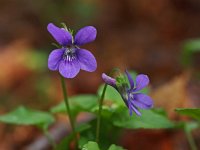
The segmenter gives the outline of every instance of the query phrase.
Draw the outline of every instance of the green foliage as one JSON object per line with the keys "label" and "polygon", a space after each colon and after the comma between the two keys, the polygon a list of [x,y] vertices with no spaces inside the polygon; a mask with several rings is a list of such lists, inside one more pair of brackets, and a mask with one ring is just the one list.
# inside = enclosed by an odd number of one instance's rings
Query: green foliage
{"label": "green foliage", "polygon": [[76,131],[81,132],[91,128],[91,125],[87,123],[83,123],[79,125],[76,129]]}
{"label": "green foliage", "polygon": [[[125,106],[120,106],[120,107],[112,112],[108,108],[103,111],[101,124],[100,135],[100,139],[99,143],[102,149],[106,149],[110,143],[115,143],[120,134],[122,129],[142,129],[140,128],[149,129],[173,129],[177,128],[177,125],[178,125],[179,128],[183,128],[185,126],[181,125],[181,126],[170,121],[167,117],[165,111],[160,109],[145,110],[141,110],[142,115],[143,116],[139,117],[134,114],[132,115],[134,116],[129,116],[129,112]],[[92,128],[81,133],[81,139],[80,144],[82,145],[88,141],[89,140],[94,140],[95,134],[94,136],[96,122],[94,119],[91,123]],[[109,135],[112,134],[112,136]]]}
{"label": "green foliage", "polygon": [[122,74],[120,74],[120,75],[116,77],[116,86],[118,87],[125,86],[123,87],[128,87],[129,86],[126,76]]}
{"label": "green foliage", "polygon": [[[120,95],[113,87],[109,86],[108,85],[105,93],[104,101],[108,100],[114,102],[119,105],[123,105],[124,104],[122,99]],[[103,91],[103,89],[104,85],[101,85],[98,90],[97,93],[99,97],[100,97]]]}
{"label": "green foliage", "polygon": [[122,147],[118,146],[117,146],[114,144],[112,144],[109,148],[108,150],[124,150]]}
{"label": "green foliage", "polygon": [[[129,113],[120,95],[113,87],[109,86],[108,86],[106,91],[104,103],[106,103],[111,100],[111,104],[103,106],[102,115],[102,117],[105,117],[110,120],[114,126],[125,128],[129,128],[133,129],[140,128],[152,129],[169,128],[174,128],[175,124],[168,119],[165,111],[161,109],[145,110],[140,110],[143,116],[139,117],[137,115],[133,114],[133,116],[129,116]],[[103,90],[103,85],[99,87],[98,94],[100,96]],[[137,75],[135,72],[130,72],[131,75],[134,80]],[[146,89],[141,92],[145,93],[148,93],[149,89],[145,88]],[[98,111],[98,107],[96,107],[96,111]]]}
{"label": "green foliage", "polygon": [[[69,147],[70,143],[73,138],[73,134],[71,132],[67,137],[63,138],[59,143],[58,145],[57,143],[56,150],[67,150],[71,149]],[[92,127],[88,124],[86,123],[82,123],[84,124],[80,124],[76,129],[77,130],[75,131],[80,133],[86,130],[91,128]],[[83,144],[80,142],[83,142],[79,140],[79,145]],[[87,144],[88,139],[87,141],[83,141],[85,145],[86,142]],[[80,137],[81,139],[83,138],[81,137]]]}
{"label": "green foliage", "polygon": [[197,120],[200,121],[200,108],[179,108],[175,109],[176,112],[182,115],[185,115]]}
{"label": "green foliage", "polygon": [[[113,87],[109,86],[108,86],[106,91],[104,100],[104,104],[102,108],[102,117],[105,118],[109,119],[112,123],[110,123],[119,127],[132,128],[160,128],[164,127],[165,128],[169,128],[173,126],[173,123],[168,120],[164,115],[165,114],[159,114],[159,112],[153,111],[148,112],[144,111],[142,111],[142,117],[140,118],[134,115],[135,116],[130,117],[126,107],[120,95]],[[94,95],[90,95],[86,94],[85,95],[81,95],[75,96],[69,98],[71,110],[73,114],[77,114],[82,111],[94,113],[96,114],[98,111],[98,97]],[[66,108],[64,102],[63,102],[58,105],[52,108],[51,112],[55,113],[66,112]],[[99,97],[100,97],[103,89],[103,85],[101,85],[97,92]],[[130,72],[134,79],[136,75],[134,72]],[[112,118],[114,113],[116,118]],[[155,121],[151,121],[152,118]],[[119,114],[117,112],[121,112]]]}
{"label": "green foliage", "polygon": [[129,116],[128,110],[124,110],[124,111],[116,113],[113,117],[113,121],[114,125],[118,126],[119,127],[133,129],[141,128],[150,129],[156,129],[167,128],[171,128],[175,127],[175,124],[168,119],[164,114],[157,111],[151,110],[140,110],[142,114],[143,115],[139,117],[134,114],[132,115],[134,116]]}
{"label": "green foliage", "polygon": [[195,122],[185,122],[184,125],[184,129],[186,132],[190,132],[198,128],[199,127],[199,123]]}
{"label": "green foliage", "polygon": [[49,113],[36,110],[34,110],[21,106],[10,112],[8,113],[0,116],[0,121],[4,123],[19,125],[35,125],[42,128],[46,128],[47,127],[54,122],[54,117],[50,114]]}
{"label": "green foliage", "polygon": [[189,143],[191,150],[197,150],[197,148],[194,140],[192,136],[192,131],[200,126],[199,125],[197,122],[184,122],[184,127],[183,125],[184,128],[183,129],[185,132],[185,134]]}
{"label": "green foliage", "polygon": [[190,40],[184,43],[183,48],[181,60],[182,64],[188,66],[188,65],[192,65],[192,61],[193,55],[200,52],[200,39],[193,39],[195,40]]}
{"label": "green foliage", "polygon": [[90,140],[88,138],[82,135],[81,134],[81,138],[80,136],[78,143],[79,143],[79,148],[81,148]]}
{"label": "green foliage", "polygon": [[[104,105],[102,108],[101,116],[105,118],[110,118],[113,114],[114,113],[119,110],[124,109],[126,108],[122,105],[119,105],[115,103],[110,104],[108,105],[110,106]],[[98,112],[99,107],[97,106],[95,106],[91,111],[92,113],[97,114]]]}
{"label": "green foliage", "polygon": [[[92,141],[89,141],[88,143],[83,146],[82,150],[100,150],[100,149],[97,143]],[[113,144],[107,149],[110,150],[124,150],[122,147],[118,146],[117,146],[114,144]]]}
{"label": "green foliage", "polygon": [[[142,128],[149,129],[164,129],[175,128],[179,127],[183,128],[185,124],[176,124],[169,120],[166,115],[166,112],[162,109],[140,110],[143,115],[139,117],[133,113],[133,116],[129,116],[129,113],[119,93],[112,87],[108,86],[106,91],[104,100],[104,104],[102,108],[102,118],[100,134],[100,139],[99,144],[102,146],[99,148],[106,149],[111,143],[115,143],[116,139],[112,138],[112,140],[107,140],[111,138],[109,133],[113,133],[114,137],[118,137],[122,128],[131,129],[138,129]],[[92,95],[82,95],[74,96],[70,98],[70,104],[72,112],[77,114],[79,112],[84,111],[96,114],[98,111],[98,99],[101,95],[103,90],[103,85],[101,85],[97,92],[98,96]],[[95,150],[95,148],[99,149],[98,145],[94,142],[87,142],[94,140],[95,136],[95,127],[97,121],[93,120],[89,122],[90,126],[85,128],[85,130],[80,132],[79,146],[89,150],[91,148]],[[65,112],[66,109],[64,103],[62,103],[54,107],[50,110],[55,113],[61,112]],[[109,146],[109,150],[119,150],[124,149],[114,145]],[[136,74],[131,72],[135,80]],[[147,90],[142,92],[147,93],[148,91],[148,87]]]}
{"label": "green foliage", "polygon": [[[130,117],[128,110],[123,101],[119,93],[112,87],[108,86],[105,94],[104,103],[102,109],[101,124],[99,146],[96,142],[92,142],[95,138],[96,120],[94,119],[87,123],[81,124],[76,127],[76,131],[80,134],[79,147],[83,150],[98,150],[102,149],[115,150],[123,150],[123,148],[119,146],[112,144],[110,147],[110,143],[115,143],[121,132],[120,132],[123,128],[128,129],[171,129],[180,128],[184,130],[190,136],[191,131],[199,127],[199,124],[195,122],[189,123],[175,123],[169,120],[167,116],[165,111],[162,109],[140,110],[142,114],[140,117],[133,113]],[[54,122],[54,119],[52,115],[48,113],[34,110],[23,107],[20,107],[15,110],[7,114],[0,116],[0,121],[5,123],[21,125],[35,125],[43,129],[47,129],[50,124]],[[80,112],[89,112],[97,115],[98,109],[98,100],[102,93],[103,89],[103,84],[98,88],[97,95],[90,94],[86,94],[74,96],[69,98],[69,101],[72,114],[75,116]],[[180,114],[189,116],[195,119],[200,120],[200,109],[196,108],[193,109],[189,108],[177,108],[176,111]],[[56,149],[59,150],[70,149],[66,147],[69,146],[73,138],[72,134],[70,134],[61,141],[58,145]],[[66,113],[66,107],[64,101],[49,110],[53,113]],[[136,73],[130,72],[134,80],[136,76]],[[147,93],[149,89],[147,87],[142,93]]]}
{"label": "green foliage", "polygon": [[[107,150],[111,143],[116,143],[119,137],[122,130],[122,128],[119,128],[115,126],[113,126],[112,122],[107,118],[105,118],[104,115],[101,119],[101,124],[99,140],[98,145],[99,143],[100,149],[105,150]],[[96,123],[97,125],[95,118],[93,121],[92,119],[89,123],[91,126],[91,128],[80,133],[79,146],[82,147],[84,147],[82,146],[88,142],[86,141],[94,141],[96,137],[95,130],[96,132]]]}
{"label": "green foliage", "polygon": [[70,150],[69,146],[71,141],[73,138],[72,134],[69,135],[61,140],[59,143],[59,144],[56,145],[56,150]]}
{"label": "green foliage", "polygon": [[26,57],[28,63],[25,63],[25,64],[28,68],[32,70],[41,71],[41,72],[47,69],[46,66],[47,66],[47,62],[46,61],[48,57],[47,53],[43,52],[39,51],[41,52],[39,52],[35,50],[31,50],[30,52],[27,52]]}
{"label": "green foliage", "polygon": [[[91,111],[93,107],[97,106],[98,103],[97,100],[98,99],[96,95],[82,94],[84,95],[80,95],[74,96],[69,98],[70,108],[72,112],[73,113],[77,114],[78,112],[82,112],[82,111],[86,112],[90,112]],[[56,106],[52,108],[51,107],[51,112],[54,113],[65,113],[66,111],[66,107],[64,101],[62,102]]]}
{"label": "green foliage", "polygon": [[83,146],[82,150],[100,150],[98,144],[97,143],[92,141],[88,141],[88,143]]}

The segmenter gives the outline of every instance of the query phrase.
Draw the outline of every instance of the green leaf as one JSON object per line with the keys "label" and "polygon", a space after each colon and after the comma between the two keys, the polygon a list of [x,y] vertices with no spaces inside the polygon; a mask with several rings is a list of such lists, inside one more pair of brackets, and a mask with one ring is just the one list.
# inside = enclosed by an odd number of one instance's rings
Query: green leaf
{"label": "green leaf", "polygon": [[[120,105],[122,106],[119,106],[114,103],[109,106],[104,106],[106,105],[102,106],[101,116],[105,117],[110,118],[114,112],[118,110],[120,108],[124,106]],[[92,112],[96,114],[97,114],[99,110],[99,106],[94,107],[91,111]]]}
{"label": "green leaf", "polygon": [[109,148],[108,150],[124,150],[122,147],[118,146],[117,146],[114,144],[112,144]]}
{"label": "green leaf", "polygon": [[191,51],[196,52],[200,51],[200,39],[195,39],[191,40],[188,40],[188,41],[184,43],[184,49],[188,51]]}
{"label": "green leaf", "polygon": [[197,150],[197,149],[194,139],[192,135],[192,131],[200,126],[199,125],[197,122],[188,122],[190,123],[186,122],[188,123],[185,122],[184,127],[184,129],[187,139],[192,150]]}
{"label": "green leaf", "polygon": [[56,150],[70,150],[69,146],[71,141],[72,141],[73,137],[72,133],[71,135],[70,133],[69,135],[61,140],[56,146]]}
{"label": "green leaf", "polygon": [[79,144],[78,143],[79,147],[83,148],[82,147],[88,142],[88,138],[84,136],[81,135],[78,142]]}
{"label": "green leaf", "polygon": [[[96,106],[98,103],[97,101],[98,99],[96,95],[84,94],[83,95],[79,95],[75,96],[69,98],[70,107],[72,112],[75,113],[82,112],[80,111],[90,112],[92,108]],[[52,110],[49,110],[53,113],[65,113],[66,111],[66,107],[64,101],[62,102],[56,106],[50,109]]]}
{"label": "green leaf", "polygon": [[83,146],[82,150],[100,150],[98,144],[96,142],[90,141],[88,143]]}
{"label": "green leaf", "polygon": [[184,124],[184,128],[186,132],[190,132],[198,128],[199,127],[199,123],[195,122],[185,122]]}
{"label": "green leaf", "polygon": [[182,54],[181,57],[182,64],[187,65],[191,65],[192,63],[192,58],[195,53],[200,52],[200,39],[194,39],[192,40],[188,40],[188,41],[184,43],[183,48]]}
{"label": "green leaf", "polygon": [[200,121],[200,108],[178,108],[174,110],[176,111],[176,112],[182,115],[184,115],[188,116],[192,118]]}
{"label": "green leaf", "polygon": [[[122,105],[123,103],[123,101],[120,95],[117,91],[118,90],[116,90],[112,87],[111,86],[107,86],[107,88],[105,94],[104,100],[109,100],[117,103],[118,104]],[[100,97],[103,91],[104,84],[100,86],[97,93],[98,93],[98,94]]]}
{"label": "green leaf", "polygon": [[19,107],[13,111],[6,114],[0,116],[0,121],[4,123],[19,125],[36,125],[40,127],[46,127],[52,123],[54,122],[54,117],[50,114],[49,113],[40,111],[27,108],[26,108],[22,106]]}
{"label": "green leaf", "polygon": [[[56,150],[67,150],[71,149],[69,147],[70,143],[73,139],[73,135],[71,132],[67,137],[63,138],[59,143],[58,145],[57,143]],[[80,124],[76,129],[76,132],[80,132],[79,133],[84,131],[90,128],[92,126],[86,123],[82,123],[84,124]],[[82,135],[79,140],[79,142],[79,147],[81,144],[84,145],[80,142],[82,142],[84,141],[80,141],[81,139],[82,140]],[[86,142],[83,144],[87,143],[87,140]]]}
{"label": "green leaf", "polygon": [[81,132],[86,130],[92,127],[91,126],[91,125],[87,123],[83,123],[79,125],[76,129],[77,132]]}
{"label": "green leaf", "polygon": [[120,112],[114,115],[112,120],[114,125],[125,128],[134,129],[138,128],[153,129],[170,128],[171,128],[175,127],[174,123],[169,120],[162,112],[161,114],[159,109],[159,111],[154,111],[153,109],[151,110],[141,110],[139,111],[143,114],[140,116],[136,116],[138,115],[134,114],[131,116],[129,116],[128,110]]}

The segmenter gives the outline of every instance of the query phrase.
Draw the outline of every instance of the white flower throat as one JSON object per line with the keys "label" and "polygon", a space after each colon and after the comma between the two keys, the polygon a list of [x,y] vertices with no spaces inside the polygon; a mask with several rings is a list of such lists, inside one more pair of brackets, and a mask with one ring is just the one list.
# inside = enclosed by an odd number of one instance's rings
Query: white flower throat
{"label": "white flower throat", "polygon": [[64,52],[63,57],[63,59],[69,62],[74,61],[72,60],[76,59],[76,48],[74,47],[67,47]]}

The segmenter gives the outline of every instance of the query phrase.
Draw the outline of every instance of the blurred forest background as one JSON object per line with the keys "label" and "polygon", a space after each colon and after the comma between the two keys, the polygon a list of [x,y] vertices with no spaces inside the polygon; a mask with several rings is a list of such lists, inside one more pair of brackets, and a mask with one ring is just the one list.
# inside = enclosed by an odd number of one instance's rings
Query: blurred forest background
{"label": "blurred forest background", "polygon": [[[55,41],[46,30],[47,24],[51,22],[59,26],[61,22],[65,22],[67,26],[76,31],[80,28],[87,25],[92,25],[96,27],[98,32],[96,41],[83,47],[89,49],[96,57],[98,64],[98,68],[96,72],[90,73],[82,71],[74,80],[67,80],[69,93],[71,95],[83,93],[95,93],[100,83],[102,84],[101,73],[110,71],[114,67],[125,69],[133,70],[139,73],[148,74],[151,80],[151,94],[155,102],[155,107],[164,107],[172,119],[178,119],[174,112],[175,107],[200,107],[200,88],[199,71],[200,57],[199,53],[191,54],[185,53],[188,41],[200,38],[200,0],[105,0],[18,0],[0,0],[0,113],[2,114],[20,105],[46,110],[62,100],[62,95],[59,82],[58,73],[49,71],[47,67],[47,61],[48,55],[55,47],[50,44]],[[22,149],[26,145],[30,144],[32,140],[40,135],[39,131],[32,127],[16,127],[0,124],[0,150]],[[154,143],[154,148],[171,149],[176,145],[176,147],[187,145],[184,141],[185,137],[180,133],[169,133],[165,131],[147,132],[139,131],[126,136],[134,137],[138,134],[142,141],[148,143],[152,146],[154,140],[159,142]],[[121,141],[121,143],[129,146],[134,139],[131,141]],[[149,147],[149,144],[137,144],[142,148]],[[200,135],[196,133],[195,136],[196,141],[200,140]],[[148,142],[148,137],[154,137]]]}

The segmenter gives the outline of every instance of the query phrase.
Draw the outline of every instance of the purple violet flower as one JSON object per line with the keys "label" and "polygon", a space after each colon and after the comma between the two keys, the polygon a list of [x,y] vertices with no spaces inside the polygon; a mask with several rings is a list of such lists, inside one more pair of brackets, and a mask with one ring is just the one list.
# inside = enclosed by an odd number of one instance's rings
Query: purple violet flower
{"label": "purple violet flower", "polygon": [[140,89],[141,90],[146,87],[149,83],[149,79],[147,75],[141,74],[137,75],[136,79],[136,83],[135,84],[131,76],[127,70],[126,73],[128,80],[129,84],[122,82],[116,80],[118,79],[115,79],[106,75],[104,72],[102,75],[102,77],[105,83],[115,88],[120,94],[122,98],[129,110],[129,114],[132,115],[133,110],[138,116],[141,116],[141,114],[138,109],[138,108],[143,109],[149,109],[153,107],[153,101],[150,96],[146,95],[147,94],[140,93]]}
{"label": "purple violet flower", "polygon": [[60,49],[56,49],[51,52],[48,59],[48,68],[53,71],[59,70],[60,73],[63,77],[68,78],[73,78],[79,73],[80,69],[90,72],[91,72],[95,71],[97,67],[97,63],[95,58],[92,53],[87,50],[83,49],[82,50],[79,46],[86,44],[95,40],[97,32],[95,28],[91,26],[87,26],[83,28],[80,29],[76,34],[74,38],[73,37],[71,33],[66,29],[62,28],[60,28],[51,23],[49,23],[47,27],[48,31],[61,46],[61,48]]}

